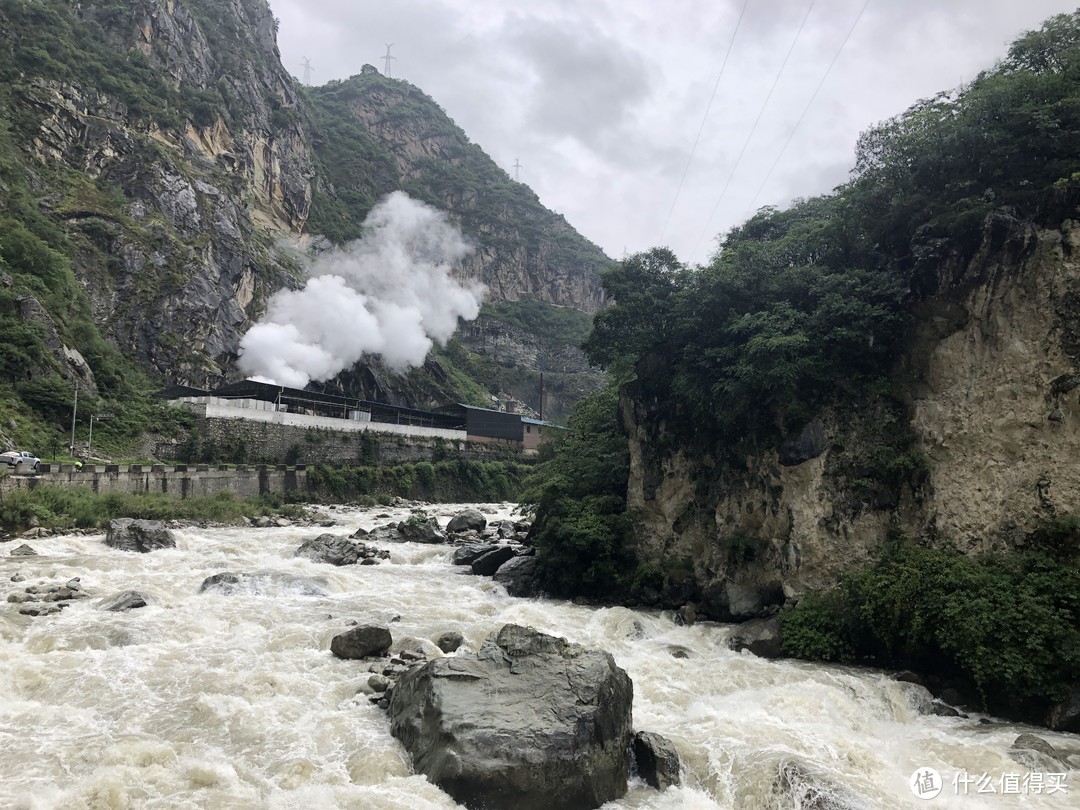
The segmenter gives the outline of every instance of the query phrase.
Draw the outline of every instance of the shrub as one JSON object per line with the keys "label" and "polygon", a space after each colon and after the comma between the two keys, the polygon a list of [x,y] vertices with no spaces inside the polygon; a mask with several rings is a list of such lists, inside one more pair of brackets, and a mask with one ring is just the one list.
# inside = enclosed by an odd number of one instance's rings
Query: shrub
{"label": "shrub", "polygon": [[900,543],[873,567],[843,577],[839,586],[828,593],[807,595],[784,619],[784,649],[789,654],[814,660],[871,662],[883,666],[912,668],[943,678],[959,678],[977,691],[985,708],[1013,715],[1038,717],[1054,701],[1063,699],[1080,681],[1080,570],[1040,552],[969,557],[950,549],[928,549]]}

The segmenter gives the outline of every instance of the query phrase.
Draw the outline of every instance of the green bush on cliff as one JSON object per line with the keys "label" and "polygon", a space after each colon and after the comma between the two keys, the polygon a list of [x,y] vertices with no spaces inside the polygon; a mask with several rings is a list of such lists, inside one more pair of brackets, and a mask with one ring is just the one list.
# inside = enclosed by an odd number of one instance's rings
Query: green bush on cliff
{"label": "green bush on cliff", "polygon": [[612,387],[579,399],[569,421],[569,429],[543,448],[542,463],[528,480],[522,500],[536,510],[531,536],[536,547],[539,571],[544,587],[555,595],[607,596],[619,592],[633,568],[634,559],[628,545],[629,519],[624,513],[629,464],[628,441],[616,425],[617,393]]}
{"label": "green bush on cliff", "polygon": [[783,619],[784,652],[798,657],[835,662],[866,662],[885,667],[910,668],[943,679],[957,679],[970,685],[988,709],[1033,717],[1080,685],[1080,571],[1075,564],[1037,552],[1013,555],[966,556],[952,549],[932,549],[903,544],[889,551],[877,565],[845,576],[834,591],[808,595]]}

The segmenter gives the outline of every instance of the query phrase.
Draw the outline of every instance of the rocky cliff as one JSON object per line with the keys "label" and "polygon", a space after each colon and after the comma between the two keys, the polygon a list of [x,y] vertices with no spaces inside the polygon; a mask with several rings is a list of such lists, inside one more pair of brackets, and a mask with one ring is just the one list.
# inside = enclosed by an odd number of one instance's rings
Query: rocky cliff
{"label": "rocky cliff", "polygon": [[1080,480],[1075,461],[1080,448],[1080,401],[1077,396],[1080,311],[1080,225],[1068,219],[1055,229],[1042,229],[1001,212],[987,217],[979,245],[965,247],[942,240],[918,245],[918,273],[927,291],[911,309],[911,327],[892,379],[897,396],[834,404],[788,434],[778,448],[744,448],[741,457],[713,455],[666,440],[665,417],[632,387],[623,392],[621,417],[630,437],[631,465],[627,505],[636,518],[639,557],[663,564],[669,572],[659,601],[671,607],[693,601],[708,615],[725,620],[762,615],[809,589],[832,585],[841,572],[870,562],[888,540],[904,534],[925,543],[951,542],[968,552],[1021,548],[1041,522],[1074,513]]}
{"label": "rocky cliff", "polygon": [[[78,286],[68,294],[46,278],[47,291],[39,288],[37,270],[7,250],[0,268],[11,270],[12,294],[51,338],[36,369],[72,380],[71,357],[85,355],[84,383],[96,391],[102,370],[100,340],[158,380],[207,385],[232,376],[240,338],[261,313],[271,292],[301,283],[302,268],[281,241],[322,235],[338,242],[357,236],[359,224],[379,197],[399,187],[449,212],[478,247],[464,273],[484,279],[492,301],[528,298],[592,312],[600,304],[599,270],[607,261],[603,254],[495,166],[433,102],[413,86],[371,74],[316,90],[300,89],[280,64],[274,19],[265,0],[104,0],[74,5],[49,1],[0,3],[0,52],[5,54],[0,95],[0,216],[11,218],[64,260]],[[455,374],[447,387],[436,380],[420,387],[453,399]],[[410,387],[383,380],[387,396],[403,398]],[[49,297],[71,301],[78,312],[60,312]]]}

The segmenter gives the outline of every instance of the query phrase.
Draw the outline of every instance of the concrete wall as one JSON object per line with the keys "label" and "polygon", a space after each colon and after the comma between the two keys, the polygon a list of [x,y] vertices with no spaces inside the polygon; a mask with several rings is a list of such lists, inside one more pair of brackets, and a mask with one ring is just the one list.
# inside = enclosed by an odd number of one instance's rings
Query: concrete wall
{"label": "concrete wall", "polygon": [[210,467],[206,465],[151,466],[125,465],[87,465],[79,472],[70,464],[53,465],[41,464],[37,475],[0,475],[0,497],[14,491],[45,485],[85,487],[96,493],[133,493],[162,492],[179,499],[212,495],[221,491],[230,491],[238,497],[251,497],[271,493],[307,492],[307,472],[303,466],[292,467],[263,465],[223,467]]}

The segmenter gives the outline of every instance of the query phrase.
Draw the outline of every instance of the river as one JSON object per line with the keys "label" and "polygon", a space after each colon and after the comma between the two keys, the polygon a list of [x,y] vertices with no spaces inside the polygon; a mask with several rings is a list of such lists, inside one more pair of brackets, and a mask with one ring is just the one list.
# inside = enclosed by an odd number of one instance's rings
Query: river
{"label": "river", "polygon": [[[353,620],[390,625],[397,648],[420,645],[438,655],[431,641],[447,630],[460,630],[471,649],[506,622],[519,623],[609,651],[634,681],[634,728],[669,736],[682,755],[684,786],[657,793],[634,779],[625,798],[604,808],[792,808],[793,801],[772,791],[780,767],[794,762],[826,784],[840,785],[850,805],[871,808],[1080,808],[1080,778],[1072,771],[1052,794],[1052,778],[1039,785],[1006,752],[1018,734],[1032,730],[1056,746],[1077,749],[1077,738],[975,716],[964,719],[920,715],[913,708],[913,688],[873,671],[766,660],[725,648],[729,625],[676,626],[668,614],[509,598],[499,585],[450,565],[450,547],[390,544],[391,559],[376,566],[337,568],[292,556],[301,542],[325,531],[345,534],[407,516],[408,509],[336,509],[336,527],[179,529],[177,548],[140,555],[106,548],[102,535],[65,535],[29,540],[38,557],[9,557],[19,541],[0,545],[0,579],[7,594],[37,583],[62,583],[75,576],[94,595],[53,616],[29,618],[5,601],[0,608],[0,808],[452,808],[458,806],[422,776],[413,775],[404,752],[389,733],[387,716],[356,690],[368,676],[366,664],[333,658],[329,641]],[[282,584],[243,594],[198,593],[203,578],[225,570],[278,572],[325,579],[326,595],[311,595]],[[149,606],[120,614],[100,610],[102,599],[129,588],[149,595]],[[918,798],[910,785],[913,772],[938,771],[944,787],[935,799]],[[431,507],[443,524],[459,507]],[[506,515],[512,504],[485,507]]]}

